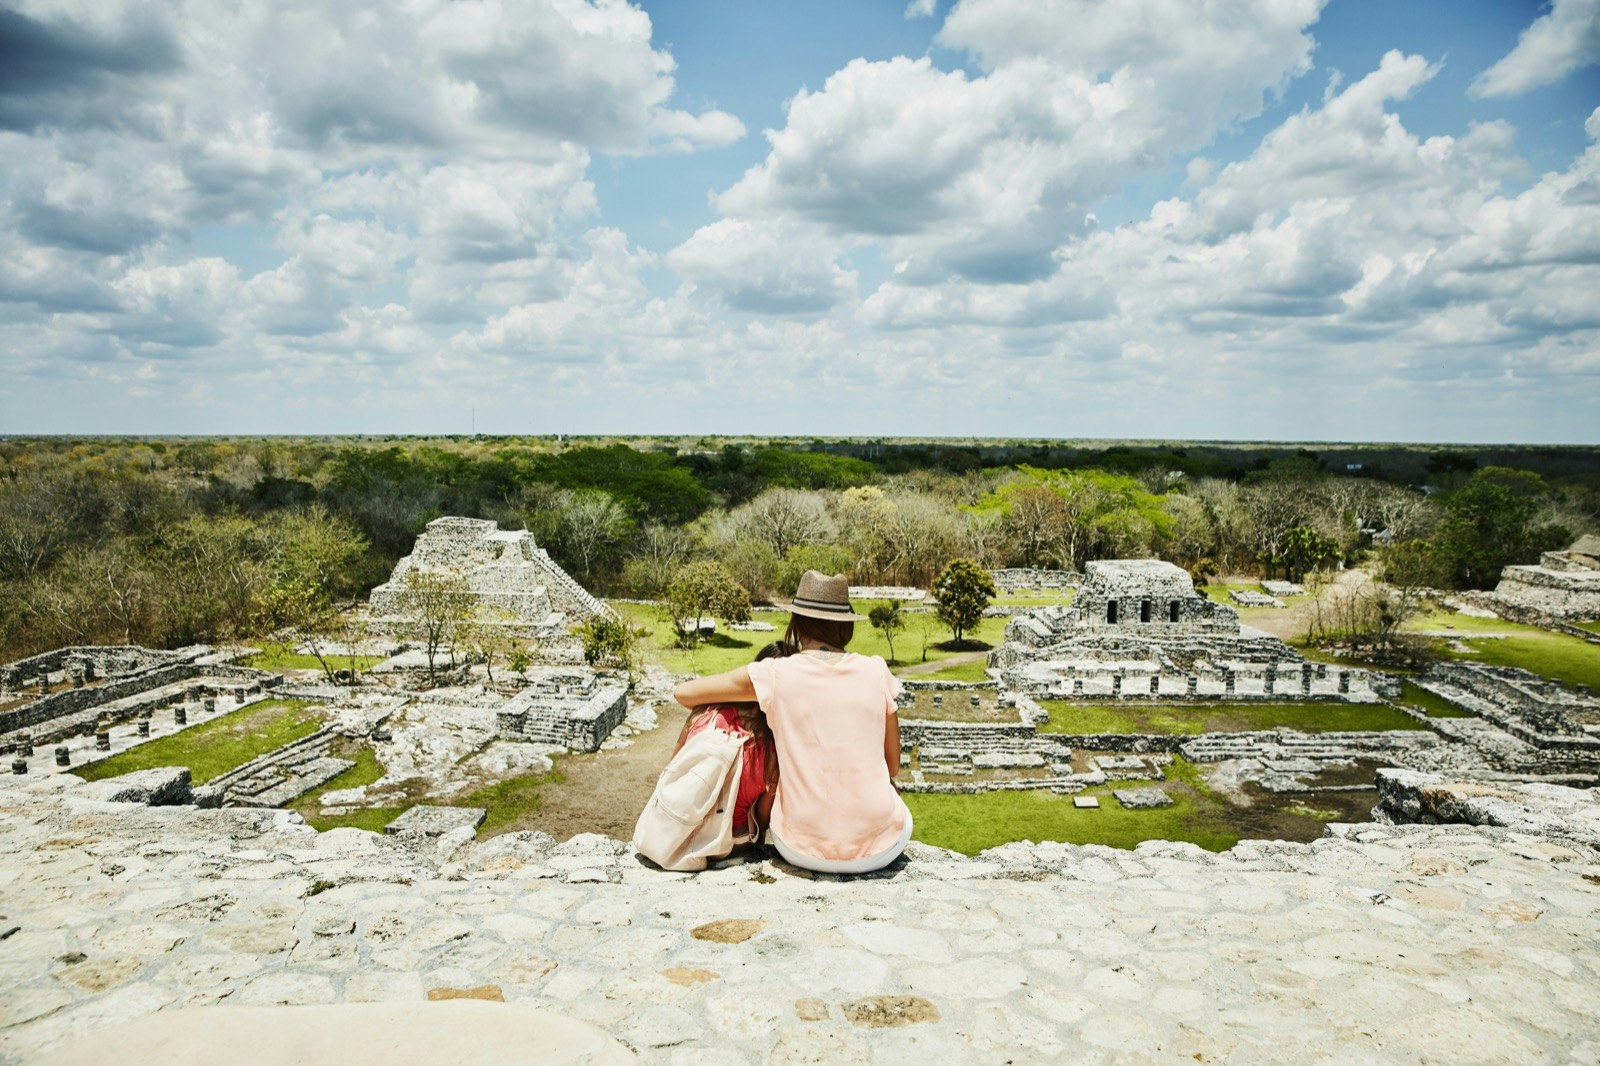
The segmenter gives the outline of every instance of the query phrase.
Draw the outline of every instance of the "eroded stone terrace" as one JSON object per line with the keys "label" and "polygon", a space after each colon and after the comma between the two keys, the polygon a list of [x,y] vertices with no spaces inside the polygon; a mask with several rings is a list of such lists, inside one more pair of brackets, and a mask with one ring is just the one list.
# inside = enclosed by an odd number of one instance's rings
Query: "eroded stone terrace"
{"label": "eroded stone terrace", "polygon": [[[920,846],[884,875],[851,881],[811,878],[767,859],[688,877],[645,869],[624,844],[588,835],[558,845],[540,833],[401,841],[347,829],[317,835],[289,812],[150,807],[104,802],[105,789],[64,776],[10,782],[0,790],[0,1057],[15,1063],[75,1035],[160,1010],[246,1004],[423,1001],[433,989],[463,989],[543,1006],[598,1024],[653,1061],[1216,1061],[1594,1062],[1600,1059],[1600,857],[1593,840],[1476,826],[1350,826],[1313,845],[1250,841],[1221,856],[1176,843],[1150,842],[1133,852],[1063,845],[1009,844],[973,860]],[[1495,794],[1495,817],[1516,823],[1517,796]],[[1570,802],[1593,805],[1590,794],[1563,790]]]}

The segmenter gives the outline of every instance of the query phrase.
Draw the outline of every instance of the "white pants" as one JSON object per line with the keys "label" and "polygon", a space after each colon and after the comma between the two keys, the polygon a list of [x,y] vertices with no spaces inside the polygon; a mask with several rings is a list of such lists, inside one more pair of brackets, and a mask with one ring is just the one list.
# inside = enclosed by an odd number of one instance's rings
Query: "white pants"
{"label": "white pants", "polygon": [[872,855],[850,860],[833,860],[814,857],[791,848],[769,830],[769,838],[784,860],[795,866],[821,873],[840,874],[856,874],[874,871],[886,866],[901,854],[909,842],[913,828],[911,815],[908,810],[905,828],[896,840],[888,847]]}

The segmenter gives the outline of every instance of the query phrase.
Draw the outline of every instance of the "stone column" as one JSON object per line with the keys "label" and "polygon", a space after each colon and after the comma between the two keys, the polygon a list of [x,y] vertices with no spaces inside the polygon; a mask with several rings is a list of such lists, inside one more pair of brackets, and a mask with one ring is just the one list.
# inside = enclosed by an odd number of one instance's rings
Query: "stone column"
{"label": "stone column", "polygon": [[215,713],[216,709],[216,699],[213,697],[205,697],[201,702],[204,713],[209,714]]}
{"label": "stone column", "polygon": [[1274,693],[1277,673],[1277,663],[1274,661],[1269,663],[1264,672],[1264,693],[1269,695]]}
{"label": "stone column", "polygon": [[1074,697],[1081,697],[1083,694],[1083,685],[1084,683],[1082,678],[1074,678],[1072,682],[1072,693]]}
{"label": "stone column", "polygon": [[151,720],[147,717],[143,717],[138,720],[137,727],[137,733],[140,738],[149,738],[151,729]]}
{"label": "stone column", "polygon": [[30,733],[20,733],[17,742],[17,751],[23,756],[32,756],[34,753],[34,747]]}
{"label": "stone column", "polygon": [[47,695],[49,692],[49,685],[50,685],[48,672],[44,672],[39,675],[38,680],[38,690],[40,695]]}
{"label": "stone column", "polygon": [[1301,688],[1302,694],[1309,695],[1311,691],[1314,668],[1309,664],[1304,664],[1301,669]]}
{"label": "stone column", "polygon": [[66,767],[70,765],[70,754],[67,745],[58,745],[54,750],[55,762],[58,767]]}
{"label": "stone column", "polygon": [[1224,691],[1226,695],[1231,695],[1235,694],[1235,670],[1228,668],[1223,670]]}
{"label": "stone column", "polygon": [[1348,694],[1350,691],[1350,671],[1346,670],[1340,670],[1338,678],[1337,689],[1340,694]]}
{"label": "stone column", "polygon": [[177,725],[181,726],[187,724],[187,706],[180,704],[174,707],[174,720]]}
{"label": "stone column", "polygon": [[1191,672],[1186,677],[1186,695],[1193,696],[1197,695],[1199,678],[1197,674]]}
{"label": "stone column", "polygon": [[1123,677],[1122,673],[1119,671],[1113,674],[1112,679],[1111,694],[1113,698],[1120,697],[1121,693]]}
{"label": "stone column", "polygon": [[28,765],[26,761],[20,757],[12,761],[12,771],[14,775],[26,775],[28,772]]}
{"label": "stone column", "polygon": [[111,748],[111,739],[109,731],[102,730],[95,733],[95,746],[98,751],[102,751],[109,752]]}

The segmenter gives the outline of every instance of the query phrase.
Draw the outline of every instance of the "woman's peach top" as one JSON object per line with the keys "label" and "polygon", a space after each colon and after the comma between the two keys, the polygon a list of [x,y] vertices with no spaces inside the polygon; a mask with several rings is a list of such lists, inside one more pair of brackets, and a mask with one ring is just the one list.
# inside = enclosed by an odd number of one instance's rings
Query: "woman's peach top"
{"label": "woman's peach top", "polygon": [[753,663],[748,668],[759,702],[775,738],[780,772],[770,828],[788,847],[819,859],[852,860],[878,854],[896,841],[910,816],[887,771],[884,749],[888,715],[894,715],[900,685],[881,658],[850,653],[828,658],[804,653]]}

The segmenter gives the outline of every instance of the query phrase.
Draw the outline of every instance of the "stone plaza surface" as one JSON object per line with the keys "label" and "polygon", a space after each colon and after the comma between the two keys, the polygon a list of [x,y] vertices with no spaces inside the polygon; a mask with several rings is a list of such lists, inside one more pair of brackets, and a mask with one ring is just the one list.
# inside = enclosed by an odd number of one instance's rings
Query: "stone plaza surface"
{"label": "stone plaza surface", "polygon": [[[350,829],[317,835],[289,811],[121,805],[66,775],[6,782],[0,794],[0,1061],[23,1064],[86,1035],[162,1011],[474,998],[543,1008],[601,1028],[653,1062],[1197,1061],[1594,1063],[1600,1052],[1600,851],[1589,831],[1557,840],[1518,816],[1523,795],[1509,785],[1496,793],[1498,827],[1341,825],[1316,843],[1246,842],[1221,855],[1162,841],[1131,850],[1013,843],[971,859],[919,845],[882,875],[853,880],[813,878],[769,858],[690,876],[646,869],[626,845],[593,835],[557,844],[542,834],[395,839]],[[1406,778],[1396,804],[1447,787]],[[1441,819],[1467,811],[1454,800],[1430,808]],[[1562,801],[1592,807],[1592,795],[1567,789]]]}

